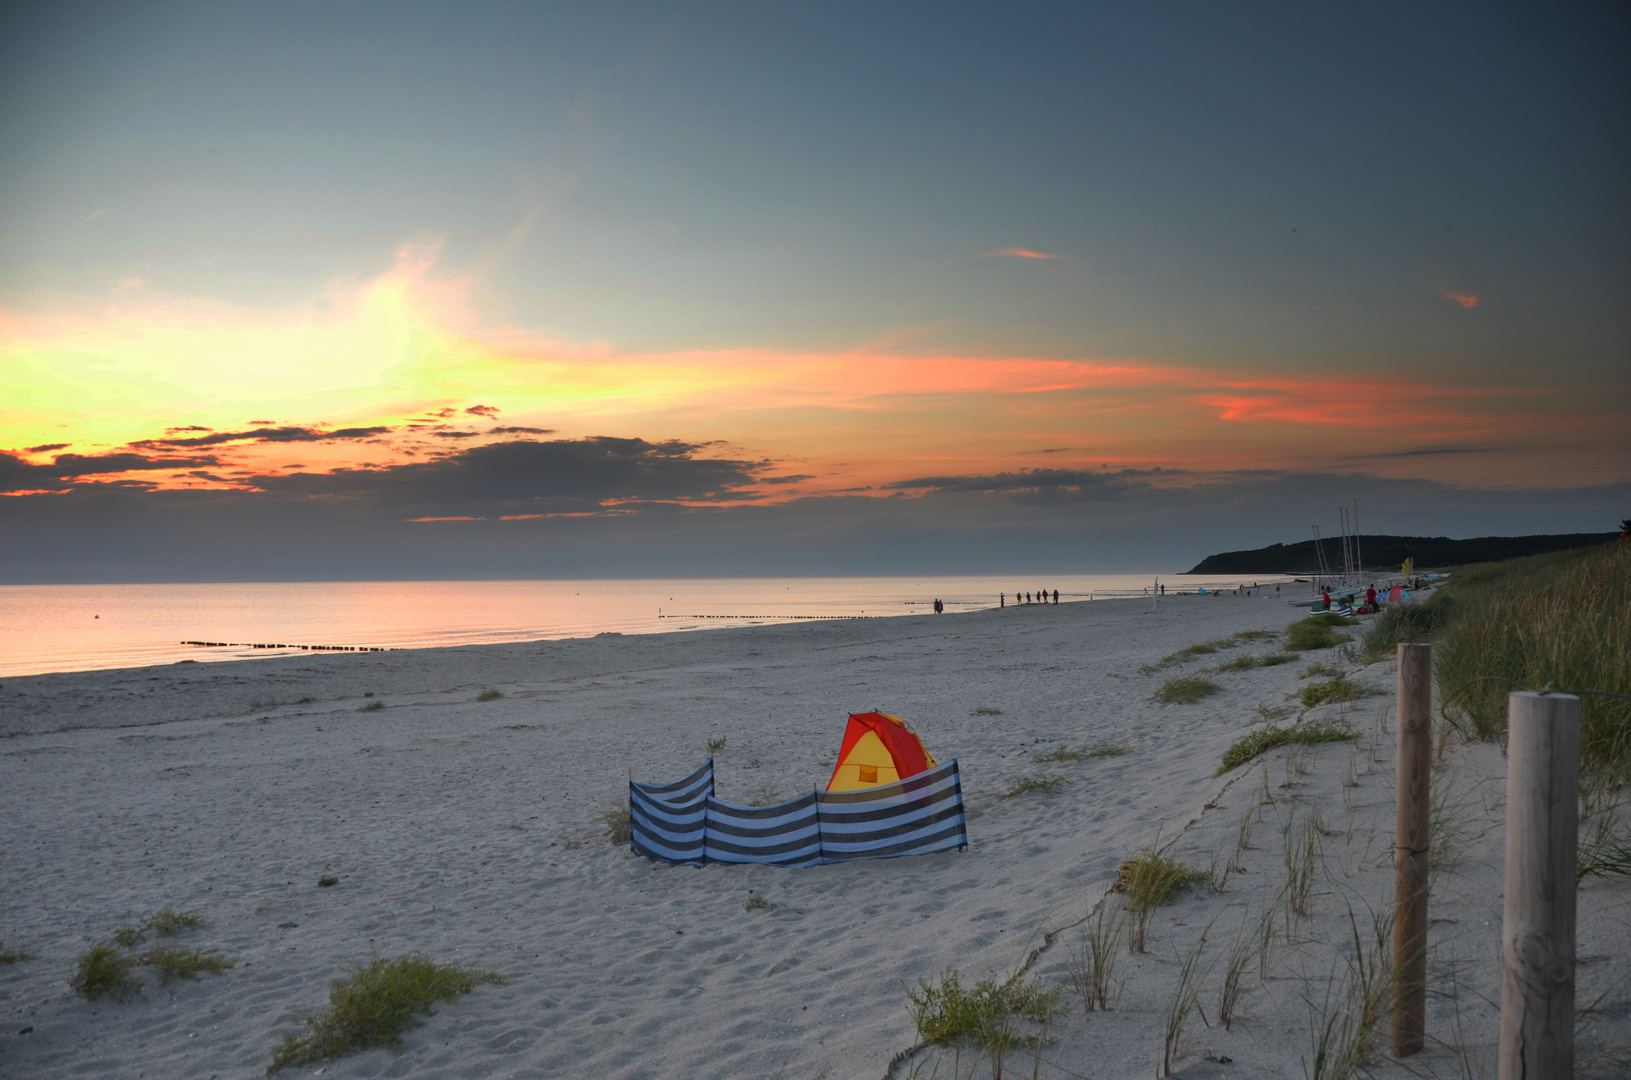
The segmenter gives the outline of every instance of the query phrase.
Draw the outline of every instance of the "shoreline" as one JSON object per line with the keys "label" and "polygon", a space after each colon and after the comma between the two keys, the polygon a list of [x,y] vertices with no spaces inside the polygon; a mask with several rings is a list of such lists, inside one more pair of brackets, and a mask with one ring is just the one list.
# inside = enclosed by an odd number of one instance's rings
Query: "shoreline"
{"label": "shoreline", "polygon": [[[1342,897],[1377,905],[1391,827],[1390,738],[1372,716],[1387,697],[1308,714],[1347,717],[1371,742],[1275,751],[1260,762],[1214,778],[1221,750],[1300,683],[1299,668],[1333,656],[1307,653],[1297,664],[1206,674],[1224,689],[1192,706],[1149,702],[1161,681],[1274,645],[1246,643],[1148,675],[1139,669],[1190,645],[1294,621],[1281,600],[1169,597],[1153,616],[1145,599],[907,619],[781,624],[714,631],[288,658],[5,679],[0,701],[0,784],[13,837],[1,854],[0,938],[36,959],[0,967],[0,1059],[27,1076],[262,1075],[277,1040],[352,962],[410,952],[503,972],[512,980],[443,1006],[394,1053],[378,1049],[328,1063],[324,1076],[706,1076],[865,1077],[950,1074],[953,1056],[917,1044],[902,988],[956,967],[967,981],[1009,973],[1037,948],[1033,976],[1068,988],[1072,925],[1107,894],[1121,861],[1152,843],[1199,867],[1231,849],[1244,813],[1260,813],[1255,841],[1220,894],[1202,888],[1155,913],[1148,952],[1121,956],[1123,987],[1109,1014],[1074,1011],[1050,1029],[1051,1073],[1145,1077],[1161,1056],[1162,1012],[1176,962],[1208,925],[1217,947],[1265,904],[1283,876],[1279,815],[1324,814],[1327,871],[1312,912],[1244,997],[1233,1032],[1192,1021],[1179,1056],[1185,1075],[1223,1075],[1206,1055],[1232,1057],[1229,1076],[1297,1076],[1307,1049],[1307,1011],[1294,990],[1319,991],[1347,936]],[[907,718],[939,760],[960,760],[971,844],[968,852],[797,869],[757,866],[666,867],[603,841],[597,815],[624,797],[627,779],[674,781],[696,767],[714,739],[720,798],[737,801],[824,783],[848,713],[880,707]],[[170,904],[211,922],[182,943],[232,955],[233,970],[164,986],[150,977],[143,1001],[85,1003],[65,986],[76,955],[125,920]],[[1498,931],[1479,925],[1492,897],[1484,848],[1500,836],[1481,833],[1435,915],[1454,920],[1466,979],[1483,982]],[[1475,745],[1447,768],[1474,807],[1499,756]],[[1058,747],[1127,745],[1125,756],[1039,765],[1032,757]],[[1582,894],[1581,953],[1625,951],[1591,944],[1611,924]],[[1060,794],[1002,795],[1043,773],[1063,778]],[[1582,1000],[1607,967],[1582,966]],[[1465,1027],[1476,1035],[1488,1019],[1465,1002]],[[1386,663],[1354,676],[1385,687]],[[1272,803],[1250,806],[1267,777]],[[776,909],[743,910],[752,895]]]}

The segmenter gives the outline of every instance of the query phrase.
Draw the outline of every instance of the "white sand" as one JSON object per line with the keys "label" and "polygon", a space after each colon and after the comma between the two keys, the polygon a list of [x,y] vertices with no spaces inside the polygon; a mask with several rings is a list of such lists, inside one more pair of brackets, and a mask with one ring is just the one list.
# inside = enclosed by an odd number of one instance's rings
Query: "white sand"
{"label": "white sand", "polygon": [[[1243,814],[1261,814],[1238,874],[1156,913],[1146,954],[1121,957],[1111,1012],[1085,1015],[1077,998],[1048,1034],[1040,1076],[1154,1076],[1178,964],[1209,926],[1200,1004],[1180,1043],[1182,1075],[1302,1077],[1311,1062],[1310,1013],[1342,966],[1351,907],[1363,931],[1391,897],[1392,764],[1391,663],[1358,674],[1390,695],[1310,714],[1348,713],[1367,738],[1308,751],[1299,774],[1284,749],[1220,779],[1212,776],[1224,748],[1256,719],[1255,705],[1282,703],[1305,663],[1211,675],[1226,691],[1195,705],[1160,706],[1146,700],[1162,679],[1273,644],[1247,645],[1152,676],[1138,668],[1187,645],[1252,628],[1281,629],[1300,613],[1270,598],[1172,598],[1153,616],[1146,601],[382,654],[316,656],[9,679],[0,688],[0,939],[35,958],[0,968],[0,1076],[260,1077],[279,1039],[352,962],[413,951],[511,976],[439,1010],[394,1053],[381,1048],[328,1063],[324,1076],[862,1078],[990,1074],[971,1054],[919,1048],[902,987],[955,966],[969,980],[1009,971],[1104,896],[1122,859],[1157,840],[1204,869],[1234,852]],[[806,869],[659,866],[599,839],[598,811],[625,798],[627,778],[675,780],[698,765],[708,738],[728,739],[717,760],[720,795],[743,802],[769,787],[788,796],[825,781],[848,713],[877,707],[908,717],[937,757],[960,759],[972,842],[968,852]],[[1416,1075],[1459,1076],[1461,1046],[1474,1075],[1494,1075],[1504,765],[1496,747],[1460,750],[1439,775],[1463,840],[1435,885],[1429,1049],[1409,1063]],[[85,1003],[66,986],[77,955],[124,920],[169,904],[211,920],[179,943],[223,950],[239,962],[229,973],[161,986],[150,974],[142,1001]],[[1623,880],[1581,887],[1580,1004],[1604,997],[1581,1035],[1583,1072],[1615,1073],[1602,1049],[1631,1045],[1631,890]],[[1241,925],[1250,930],[1285,881],[1281,822],[1324,822],[1313,914],[1280,931],[1261,980],[1254,960],[1232,1031],[1215,1025],[1222,956]],[[1076,930],[1063,931],[1030,968],[1049,985],[1064,985]],[[1124,742],[1125,757],[1038,766],[1038,750]],[[1069,779],[1062,794],[998,798],[1018,780],[1050,772]],[[1032,1075],[1030,1051],[1014,1053],[1008,1075]],[[780,905],[771,913],[743,911],[750,893]],[[369,691],[388,708],[359,713]],[[1376,1074],[1409,1075],[1382,1059]]]}

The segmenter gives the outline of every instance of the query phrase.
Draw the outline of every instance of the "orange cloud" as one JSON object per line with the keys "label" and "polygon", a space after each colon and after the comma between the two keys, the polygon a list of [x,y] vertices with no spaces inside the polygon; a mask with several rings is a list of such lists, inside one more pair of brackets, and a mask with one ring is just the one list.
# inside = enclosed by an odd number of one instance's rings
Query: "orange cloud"
{"label": "orange cloud", "polygon": [[1440,295],[1457,303],[1465,309],[1469,309],[1477,307],[1479,303],[1479,297],[1472,294],[1458,294],[1441,287],[1438,291]]}
{"label": "orange cloud", "polygon": [[1061,256],[1018,247],[1010,247],[1003,249],[986,253],[983,257],[1011,257],[1042,260],[1051,260],[1060,258]]}

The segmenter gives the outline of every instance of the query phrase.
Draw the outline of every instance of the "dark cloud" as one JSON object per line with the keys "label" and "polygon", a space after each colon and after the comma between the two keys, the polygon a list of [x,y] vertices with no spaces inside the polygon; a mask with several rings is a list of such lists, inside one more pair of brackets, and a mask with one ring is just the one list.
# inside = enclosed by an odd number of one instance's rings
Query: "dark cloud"
{"label": "dark cloud", "polygon": [[797,483],[814,479],[813,475],[800,474],[795,475],[791,475],[761,478],[760,482],[766,484],[776,485]]}
{"label": "dark cloud", "polygon": [[251,420],[247,422],[253,426],[267,426],[276,424],[276,420]]}
{"label": "dark cloud", "polygon": [[209,432],[215,430],[206,426],[194,425],[189,425],[187,426],[166,428],[164,432],[168,435],[173,435],[185,432]]}
{"label": "dark cloud", "polygon": [[446,431],[434,432],[435,437],[454,439],[464,439],[477,437],[480,433],[472,432]]}
{"label": "dark cloud", "polygon": [[548,429],[520,426],[506,426],[502,427],[495,427],[489,430],[489,434],[554,434],[556,429]]}
{"label": "dark cloud", "polygon": [[987,475],[926,477],[900,481],[882,485],[884,490],[920,490],[987,494],[1002,493],[1024,493],[1033,495],[1111,497],[1150,489],[1149,477],[1159,475],[1178,476],[1175,470],[1122,470],[1115,472],[1078,469],[1055,469],[1041,468]]}
{"label": "dark cloud", "polygon": [[494,418],[502,411],[498,408],[493,406],[479,404],[464,409],[465,414],[488,418]]}
{"label": "dark cloud", "polygon": [[392,429],[384,426],[329,430],[292,426],[251,431],[223,432],[191,438],[171,438],[139,441],[129,445],[143,449],[181,448],[218,445],[230,442],[260,442],[281,443],[365,439],[389,433]]}
{"label": "dark cloud", "polygon": [[42,453],[65,448],[73,444],[67,443],[54,443],[52,444],[42,444],[25,448],[25,452],[30,453]]}
{"label": "dark cloud", "polygon": [[37,490],[54,490],[66,487],[69,478],[127,472],[194,468],[219,465],[218,459],[212,455],[196,456],[165,456],[149,457],[127,451],[101,455],[62,454],[57,456],[50,465],[34,465],[10,454],[0,453],[0,491]]}
{"label": "dark cloud", "polygon": [[771,463],[696,457],[701,445],[676,441],[654,443],[636,438],[595,437],[577,440],[520,440],[473,447],[433,461],[255,478],[255,485],[270,495],[333,498],[364,501],[384,510],[414,516],[487,515],[592,510],[610,503],[730,500],[755,498],[747,489]]}

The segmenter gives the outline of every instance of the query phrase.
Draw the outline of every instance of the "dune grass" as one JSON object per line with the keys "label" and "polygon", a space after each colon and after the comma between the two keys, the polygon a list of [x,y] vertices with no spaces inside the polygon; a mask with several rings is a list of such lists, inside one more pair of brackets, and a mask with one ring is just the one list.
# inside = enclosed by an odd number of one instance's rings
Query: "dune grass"
{"label": "dune grass", "polygon": [[723,749],[726,745],[728,736],[721,736],[717,737],[708,738],[705,745],[710,754],[715,753]]}
{"label": "dune grass", "polygon": [[363,712],[367,712],[380,711],[385,709],[386,705],[384,701],[378,699],[374,699],[359,707],[356,711]]}
{"label": "dune grass", "polygon": [[232,961],[221,954],[202,950],[176,947],[156,947],[145,952],[140,958],[141,964],[158,969],[163,983],[177,979],[196,979],[201,972],[223,973],[234,966]]}
{"label": "dune grass", "polygon": [[[1554,682],[1561,688],[1631,696],[1631,543],[1617,543],[1460,569],[1444,591],[1427,603],[1440,605],[1433,635],[1435,671],[1445,710],[1471,736],[1492,739],[1504,734],[1509,686],[1503,679],[1536,690]],[[1582,697],[1581,759],[1585,771],[1606,771],[1619,783],[1631,782],[1631,699],[1588,695]]]}
{"label": "dune grass", "polygon": [[8,951],[5,947],[3,940],[0,940],[0,964],[13,964],[32,959],[33,955],[21,950],[14,950]]}
{"label": "dune grass", "polygon": [[602,824],[605,837],[609,842],[616,844],[630,844],[632,837],[631,813],[629,804],[625,801],[614,801],[609,807],[598,815],[598,819]]}
{"label": "dune grass", "polygon": [[976,708],[971,711],[970,715],[975,717],[984,716],[998,716],[1003,715],[1003,711],[997,708],[982,706]]}
{"label": "dune grass", "polygon": [[1153,848],[1145,848],[1121,864],[1117,880],[1112,887],[1112,891],[1125,894],[1127,903],[1129,949],[1133,952],[1144,952],[1149,922],[1155,909],[1173,899],[1178,892],[1211,880],[1210,871],[1191,867],[1160,854]]}
{"label": "dune grass", "polygon": [[1330,613],[1318,613],[1290,625],[1285,632],[1286,642],[1285,647],[1288,651],[1299,652],[1331,648],[1345,643],[1349,640],[1347,636],[1336,632],[1334,627],[1355,625],[1357,620]]}
{"label": "dune grass", "polygon": [[195,913],[177,911],[170,905],[140,918],[137,922],[121,924],[114,932],[113,941],[126,948],[133,948],[144,933],[151,932],[161,937],[174,937],[187,930],[199,929],[209,925],[205,919]]}
{"label": "dune grass", "polygon": [[489,688],[482,691],[478,694],[476,700],[479,702],[486,702],[500,699],[505,696],[503,692],[497,689]]}
{"label": "dune grass", "polygon": [[1122,756],[1131,752],[1130,747],[1124,745],[1102,744],[1092,748],[1071,749],[1065,746],[1060,746],[1045,754],[1039,753],[1033,755],[1033,761],[1037,763],[1076,762],[1090,759]]}
{"label": "dune grass", "polygon": [[1140,666],[1139,673],[1148,675],[1203,656],[1213,655],[1222,650],[1232,648],[1246,642],[1276,639],[1279,635],[1271,631],[1242,631],[1228,637],[1189,646],[1165,657],[1156,663]]}
{"label": "dune grass", "polygon": [[78,958],[75,972],[70,981],[71,989],[91,1002],[106,996],[117,1001],[142,994],[141,981],[130,977],[138,958],[127,950],[122,950],[112,941],[103,941],[93,946]]}
{"label": "dune grass", "polygon": [[1068,782],[1065,778],[1051,775],[1022,779],[1006,792],[999,796],[999,801],[1017,797],[1035,791],[1051,796],[1058,794]]}
{"label": "dune grass", "polygon": [[1311,745],[1330,742],[1351,741],[1359,738],[1359,733],[1340,721],[1323,721],[1315,723],[1289,726],[1284,727],[1273,725],[1256,730],[1234,741],[1225,752],[1220,766],[1214,775],[1220,776],[1272,749],[1288,745]]}
{"label": "dune grass", "polygon": [[1001,1077],[1003,1059],[1008,1050],[1023,1040],[1022,1022],[1046,1025],[1059,1014],[1058,989],[1048,989],[1017,976],[1001,982],[991,977],[965,989],[955,969],[946,969],[937,985],[921,979],[917,987],[905,989],[916,1030],[923,1041],[941,1046],[967,1041],[991,1054],[993,1077]]}
{"label": "dune grass", "polygon": [[1216,666],[1213,670],[1217,671],[1244,670],[1262,667],[1276,666],[1294,662],[1297,658],[1293,655],[1285,653],[1274,653],[1261,656],[1244,655]]}
{"label": "dune grass", "polygon": [[765,899],[764,897],[756,895],[750,895],[744,904],[743,910],[748,913],[763,911],[767,913],[777,910],[778,905]]}
{"label": "dune grass", "polygon": [[1339,673],[1337,677],[1303,687],[1299,693],[1298,698],[1305,709],[1312,708],[1322,704],[1357,701],[1367,697],[1384,696],[1385,690],[1352,680]]}
{"label": "dune grass", "polygon": [[1167,704],[1188,704],[1197,702],[1210,695],[1222,691],[1222,686],[1200,676],[1189,676],[1170,679],[1158,690],[1150,696],[1149,700]]}
{"label": "dune grass", "polygon": [[412,954],[389,960],[378,956],[366,964],[353,965],[350,976],[331,983],[328,1007],[304,1017],[305,1034],[286,1033],[267,1070],[268,1076],[292,1065],[308,1064],[379,1046],[400,1049],[402,1032],[421,1025],[420,1015],[429,1015],[435,1002],[450,1002],[482,985],[502,983],[505,977],[493,972],[438,965],[422,955]]}

